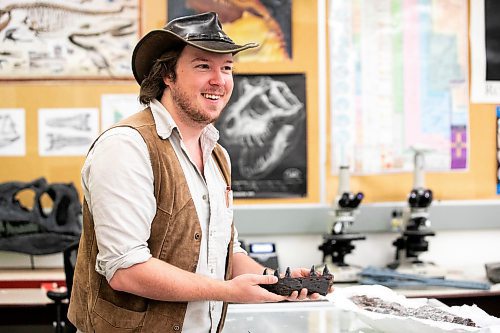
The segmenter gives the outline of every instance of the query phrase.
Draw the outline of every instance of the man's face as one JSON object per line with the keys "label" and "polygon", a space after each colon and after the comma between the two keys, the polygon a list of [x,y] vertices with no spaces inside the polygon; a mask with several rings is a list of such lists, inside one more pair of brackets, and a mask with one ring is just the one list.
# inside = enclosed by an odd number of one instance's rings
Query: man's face
{"label": "man's face", "polygon": [[177,62],[176,71],[176,78],[175,83],[168,78],[165,78],[165,82],[169,88],[174,108],[181,118],[189,122],[205,126],[217,120],[223,109],[229,100],[233,89],[233,78],[232,74],[233,64],[233,56],[230,54],[218,54],[201,50],[187,45],[182,52]]}

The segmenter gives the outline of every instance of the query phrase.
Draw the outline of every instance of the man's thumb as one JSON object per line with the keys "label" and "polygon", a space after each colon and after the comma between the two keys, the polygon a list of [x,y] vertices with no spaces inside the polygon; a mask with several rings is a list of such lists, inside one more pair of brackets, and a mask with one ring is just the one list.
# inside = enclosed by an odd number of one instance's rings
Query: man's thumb
{"label": "man's thumb", "polygon": [[272,275],[261,275],[259,278],[259,284],[274,284],[278,282],[278,278],[276,276]]}

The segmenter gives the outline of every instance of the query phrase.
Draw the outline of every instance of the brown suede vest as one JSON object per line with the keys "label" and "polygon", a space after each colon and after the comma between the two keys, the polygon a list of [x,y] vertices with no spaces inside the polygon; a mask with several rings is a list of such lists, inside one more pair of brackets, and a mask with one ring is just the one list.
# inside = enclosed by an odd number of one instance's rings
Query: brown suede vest
{"label": "brown suede vest", "polygon": [[[115,332],[181,332],[187,306],[187,302],[167,302],[148,299],[128,293],[112,290],[104,276],[95,271],[96,257],[98,251],[95,239],[94,223],[86,202],[84,200],[83,215],[83,229],[80,242],[68,315],[69,320],[80,330],[87,333],[94,332],[110,333]],[[154,193],[157,205],[156,214],[152,222],[150,237],[148,244],[152,256],[187,271],[196,272],[200,248],[201,230],[194,204],[184,174],[169,140],[163,140],[158,136],[151,110],[148,108],[120,122],[115,126],[127,126],[136,129],[146,142],[149,151],[154,177]],[[217,145],[213,153],[216,161],[228,185],[230,185],[230,171],[221,147]],[[234,228],[233,224],[226,263],[226,279],[230,278],[232,269],[232,250]],[[223,307],[222,316],[218,331],[222,331],[227,308],[226,302]],[[109,166],[113,168],[113,160]]]}

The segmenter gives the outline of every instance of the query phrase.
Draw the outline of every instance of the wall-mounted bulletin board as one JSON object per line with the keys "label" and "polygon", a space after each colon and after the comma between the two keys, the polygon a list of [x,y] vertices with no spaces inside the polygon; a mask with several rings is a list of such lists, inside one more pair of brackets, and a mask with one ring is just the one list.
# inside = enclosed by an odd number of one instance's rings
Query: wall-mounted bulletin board
{"label": "wall-mounted bulletin board", "polygon": [[[476,5],[495,1],[473,0],[469,2],[451,0],[435,1],[400,1],[378,0],[367,2],[332,0],[328,5],[329,119],[327,173],[327,197],[330,201],[336,194],[338,183],[336,174],[340,165],[345,164],[351,167],[351,188],[353,192],[362,191],[365,195],[365,202],[405,201],[413,185],[413,148],[425,151],[426,169],[425,186],[433,191],[435,200],[469,200],[498,198],[496,193],[497,167],[495,127],[495,105],[471,103],[469,98],[471,70],[473,76],[474,70],[469,59],[469,15]],[[471,39],[484,40],[485,36],[475,34],[471,26]]]}
{"label": "wall-mounted bulletin board", "polygon": [[212,10],[217,11],[227,33],[238,43],[256,41],[262,45],[256,52],[243,53],[236,58],[234,94],[224,115],[217,125],[221,132],[221,140],[232,154],[235,191],[237,204],[284,203],[316,203],[320,201],[319,149],[318,124],[317,3],[305,0],[261,1],[237,1],[119,0],[111,2],[103,0],[76,1],[17,1],[5,0],[0,5],[0,122],[0,181],[30,181],[42,176],[50,182],[74,182],[81,196],[80,171],[89,143],[107,126],[140,108],[135,99],[139,89],[132,76],[130,68],[131,51],[139,38],[150,30],[162,28],[170,16]]}
{"label": "wall-mounted bulletin board", "polygon": [[43,176],[50,182],[74,183],[81,197],[80,172],[88,147],[100,132],[101,110],[107,95],[119,96],[138,93],[138,88],[131,73],[130,55],[144,29],[160,24],[154,17],[141,24],[144,11],[139,0],[120,0],[112,2],[101,0],[92,0],[83,2],[67,1],[17,1],[5,0],[0,5],[0,138],[0,182],[21,181],[28,182]]}
{"label": "wall-mounted bulletin board", "polygon": [[[236,56],[235,91],[224,115],[216,125],[221,133],[221,141],[232,155],[236,204],[297,204],[322,203],[322,188],[326,188],[326,201],[331,202],[337,191],[336,167],[346,162],[352,164],[351,190],[365,192],[365,202],[404,201],[412,187],[411,156],[408,146],[433,150],[426,160],[430,168],[426,175],[426,186],[432,189],[437,200],[497,199],[496,103],[492,101],[469,102],[470,78],[474,73],[469,56],[469,14],[475,1],[398,1],[380,0],[365,2],[343,0],[321,1],[296,0],[212,1],[190,0],[118,0],[111,3],[105,0],[40,2],[6,0],[1,2],[0,36],[0,181],[30,181],[44,175],[49,182],[73,182],[81,194],[80,171],[88,144],[102,129],[140,108],[135,97],[139,90],[130,72],[130,54],[137,40],[148,31],[163,27],[168,17],[208,10],[217,10],[226,32],[238,43],[257,41],[262,48]],[[327,59],[327,88],[319,86],[318,39],[318,4],[325,7]],[[327,89],[327,110],[320,110],[319,89]],[[326,165],[321,165],[320,145],[326,145]],[[327,142],[320,142],[321,127],[326,126]],[[320,124],[321,112],[326,112],[327,124]],[[417,3],[430,9],[414,12]],[[386,28],[383,33],[377,33],[376,27]],[[345,82],[356,83],[346,87]]]}

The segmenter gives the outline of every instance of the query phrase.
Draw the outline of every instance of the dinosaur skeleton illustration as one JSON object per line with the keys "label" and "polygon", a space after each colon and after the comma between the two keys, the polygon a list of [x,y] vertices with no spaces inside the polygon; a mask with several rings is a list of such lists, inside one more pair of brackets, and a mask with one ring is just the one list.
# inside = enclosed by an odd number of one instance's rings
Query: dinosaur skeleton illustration
{"label": "dinosaur skeleton illustration", "polygon": [[268,175],[299,142],[300,136],[294,135],[305,117],[304,106],[284,82],[274,80],[270,77],[258,76],[251,79],[245,77],[238,83],[239,98],[236,102],[229,106],[219,124],[220,135],[230,144],[241,146],[241,152],[237,161],[240,173],[248,179],[260,179]]}
{"label": "dinosaur skeleton illustration", "polygon": [[71,128],[82,131],[90,131],[91,129],[89,122],[90,120],[90,113],[82,113],[74,116],[68,117],[59,117],[48,119],[45,124],[50,127],[57,128]]}
{"label": "dinosaur skeleton illustration", "polygon": [[[27,67],[33,69],[38,69],[56,74],[64,72],[75,73],[75,68],[63,68],[69,60],[62,58],[53,66],[49,66],[53,60],[50,55],[63,45],[68,54],[74,54],[76,49],[82,56],[82,61],[73,60],[73,66],[77,66],[78,71],[85,73],[95,73],[99,74],[103,71],[109,76],[114,77],[116,71],[122,72],[126,71],[129,76],[129,68],[122,68],[117,60],[125,61],[131,50],[132,41],[120,39],[124,37],[133,35],[137,33],[136,18],[130,16],[126,11],[137,8],[137,6],[123,5],[114,9],[89,9],[91,5],[66,5],[44,1],[17,3],[0,8],[0,33],[5,30],[3,40],[10,42],[3,47],[10,48],[7,52],[21,48],[15,46],[19,41],[25,44],[23,52],[29,55],[29,62],[7,58],[13,63],[10,67]],[[36,46],[43,41],[45,46],[41,48]],[[47,40],[53,41],[47,44]]]}
{"label": "dinosaur skeleton illustration", "polygon": [[47,136],[49,140],[49,146],[47,149],[48,151],[55,150],[59,150],[66,147],[83,146],[88,146],[92,143],[92,139],[88,137],[84,137],[68,136],[59,134],[49,133]]}
{"label": "dinosaur skeleton illustration", "polygon": [[0,115],[0,148],[7,146],[18,140],[20,138],[20,134],[17,132],[15,123],[12,119],[10,115]]}
{"label": "dinosaur skeleton illustration", "polygon": [[0,9],[0,32],[9,25],[12,17],[12,12],[18,10],[23,10],[26,14],[26,18],[24,22],[29,28],[31,30],[37,33],[57,31],[67,28],[73,19],[74,21],[74,15],[106,15],[122,13],[125,8],[123,5],[120,9],[110,10],[88,10],[79,8],[44,2],[34,2],[32,3],[24,3],[9,5],[2,9]]}

